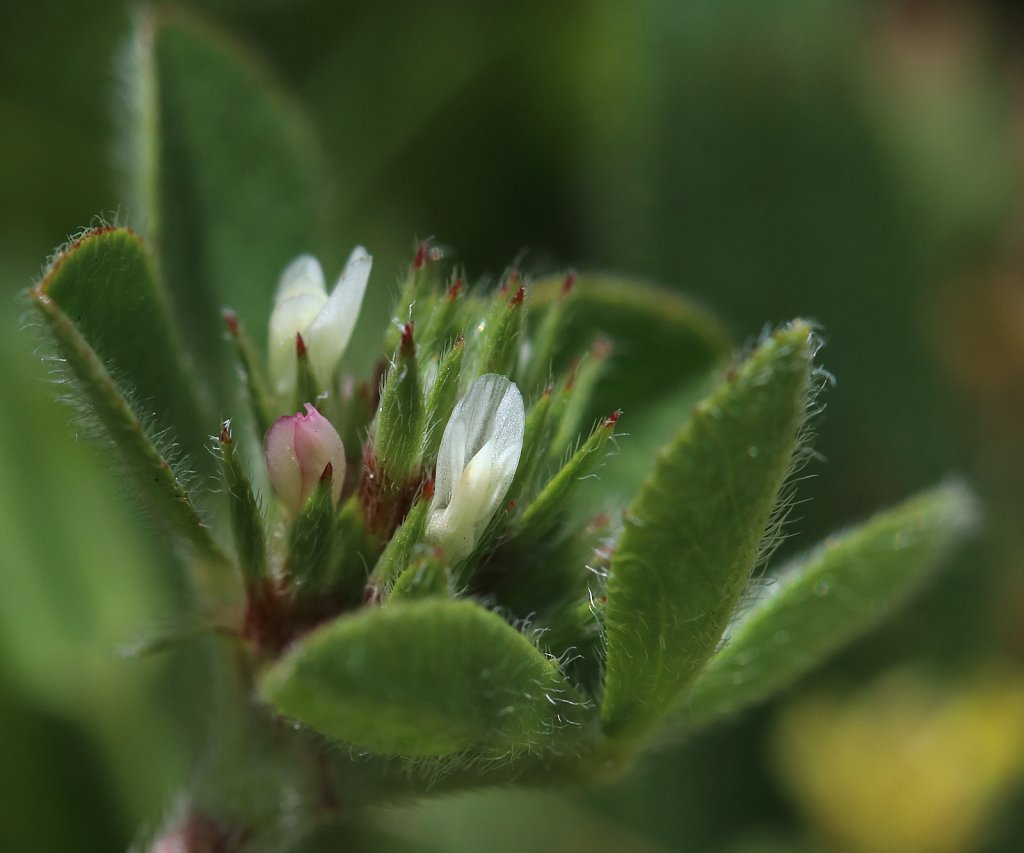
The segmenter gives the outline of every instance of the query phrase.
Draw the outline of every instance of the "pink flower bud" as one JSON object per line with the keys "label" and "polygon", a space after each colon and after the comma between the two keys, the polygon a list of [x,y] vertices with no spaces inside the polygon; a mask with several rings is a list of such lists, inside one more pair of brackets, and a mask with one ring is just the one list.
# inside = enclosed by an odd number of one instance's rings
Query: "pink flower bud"
{"label": "pink flower bud", "polygon": [[308,402],[304,413],[278,418],[268,431],[264,441],[265,456],[271,482],[281,502],[291,517],[299,515],[323,475],[329,463],[332,467],[332,492],[334,501],[338,502],[345,474],[345,459],[343,443],[334,427]]}

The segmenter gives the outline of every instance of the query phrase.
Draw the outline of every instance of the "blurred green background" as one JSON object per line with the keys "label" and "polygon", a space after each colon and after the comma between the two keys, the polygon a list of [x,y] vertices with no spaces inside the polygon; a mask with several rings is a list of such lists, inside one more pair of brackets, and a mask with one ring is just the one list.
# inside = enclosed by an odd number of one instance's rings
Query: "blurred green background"
{"label": "blurred green background", "polygon": [[[525,251],[525,266],[542,273],[567,267],[629,273],[687,293],[718,312],[742,344],[766,327],[801,314],[821,322],[827,344],[821,359],[837,379],[817,424],[821,457],[809,467],[783,555],[953,472],[969,477],[986,504],[986,528],[928,594],[776,702],[687,743],[668,742],[625,781],[593,793],[487,793],[375,813],[345,849],[525,850],[1019,850],[1024,842],[1024,705],[1024,537],[1024,211],[1019,201],[1024,163],[1024,16],[1016,3],[841,2],[837,0],[517,3],[273,0],[219,0],[195,6],[250,45],[303,102],[323,140],[336,219],[328,270],[358,241],[376,256],[363,329],[380,329],[415,238],[436,236],[473,275],[496,274]],[[183,618],[185,593],[173,559],[119,494],[119,483],[93,445],[77,439],[73,412],[57,403],[19,292],[34,282],[49,251],[98,214],[130,219],[114,153],[119,120],[117,64],[131,30],[131,4],[5,3],[0,34],[0,345],[5,373],[0,386],[0,850],[124,850],[145,827],[154,827],[194,776],[211,714],[202,644],[142,660],[118,658],[118,648]],[[308,849],[340,849],[337,835],[323,833]],[[899,796],[860,797],[883,779]]]}

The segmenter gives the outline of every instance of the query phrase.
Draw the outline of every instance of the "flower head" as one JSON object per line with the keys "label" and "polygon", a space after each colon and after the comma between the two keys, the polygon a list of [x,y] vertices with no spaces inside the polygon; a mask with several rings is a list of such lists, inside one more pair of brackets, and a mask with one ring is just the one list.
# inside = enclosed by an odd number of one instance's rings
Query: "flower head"
{"label": "flower head", "polygon": [[310,255],[301,255],[286,268],[279,283],[270,320],[269,333],[270,374],[275,390],[282,395],[294,390],[296,379],[296,336],[301,335],[307,348],[314,373],[322,383],[329,380],[351,337],[361,306],[372,264],[372,257],[361,247],[355,247],[332,293],[328,296],[322,269],[318,260]]}
{"label": "flower head", "polygon": [[455,406],[443,434],[438,455],[434,496],[429,510],[425,539],[444,550],[450,559],[457,560],[469,555],[487,526],[512,483],[522,450],[525,424],[525,411],[522,395],[514,383],[499,374],[486,374],[475,381],[466,395]]}
{"label": "flower head", "polygon": [[335,503],[339,498],[345,474],[345,456],[342,441],[335,429],[313,406],[306,403],[305,412],[279,418],[271,427],[264,440],[266,461],[271,483],[286,510],[293,519],[301,512],[329,465],[331,465],[332,493]]}

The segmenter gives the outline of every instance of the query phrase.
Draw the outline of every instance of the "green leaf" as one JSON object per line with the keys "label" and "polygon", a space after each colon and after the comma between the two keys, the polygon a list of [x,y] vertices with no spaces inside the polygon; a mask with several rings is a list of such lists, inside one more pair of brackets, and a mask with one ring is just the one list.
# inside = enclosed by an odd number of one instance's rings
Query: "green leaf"
{"label": "green leaf", "polygon": [[790,469],[808,406],[813,340],[809,326],[797,322],[769,338],[699,406],[673,442],[662,451],[656,467],[629,508],[624,530],[612,558],[607,589],[607,671],[601,716],[608,736],[626,741],[645,736],[659,722],[712,655],[756,563],[783,482]]}
{"label": "green leaf", "polygon": [[688,723],[698,725],[756,702],[791,683],[851,639],[869,629],[921,587],[948,556],[954,544],[973,528],[978,513],[973,498],[964,486],[954,483],[925,492],[849,531],[831,538],[785,569],[763,597],[737,623],[726,645],[713,659],[694,685],[683,712]]}
{"label": "green leaf", "polygon": [[150,256],[140,237],[128,229],[104,227],[87,232],[60,252],[30,296],[47,316],[50,305],[66,317],[116,382],[120,394],[130,400],[156,431],[170,430],[171,436],[190,456],[190,464],[197,465],[213,462],[205,447],[211,420],[202,412],[178,338],[174,334]]}
{"label": "green leaf", "polygon": [[[131,297],[145,292],[146,278],[139,278],[143,253],[136,237],[129,232],[112,230],[89,234],[58,259],[40,285],[29,294],[40,311],[86,409],[121,456],[136,487],[147,498],[158,520],[190,543],[198,553],[218,563],[227,562],[194,503],[175,461],[175,448],[168,444],[164,427],[153,414],[156,405],[138,394],[129,380],[146,372],[146,331],[154,336],[149,342],[159,348],[161,330],[153,304],[142,297],[136,301]],[[126,304],[101,302],[92,306],[86,295],[101,290],[88,284],[101,281],[111,288],[108,294],[122,293]],[[127,355],[136,351],[140,360],[132,374]],[[104,348],[105,358],[93,348],[86,332]],[[120,324],[126,340],[119,342],[114,330]],[[74,319],[65,312],[59,299],[76,313]]]}
{"label": "green leaf", "polygon": [[527,639],[498,616],[469,601],[429,600],[395,603],[343,617],[307,636],[261,677],[262,693],[281,714],[300,720],[325,735],[379,753],[415,757],[441,756],[467,751],[492,758],[539,749],[554,730],[565,727],[580,714],[579,699],[552,661],[540,653]]}
{"label": "green leaf", "polygon": [[299,252],[320,250],[324,182],[321,149],[299,106],[288,97],[254,56],[193,16],[167,9],[141,16],[136,38],[135,113],[127,146],[135,157],[133,180],[138,197],[134,207],[157,250],[172,303],[195,354],[208,367],[214,388],[223,388],[227,355],[218,323],[221,305],[231,305],[258,335],[257,345],[264,343],[265,321],[280,272]]}
{"label": "green leaf", "polygon": [[[598,274],[577,275],[553,357],[553,370],[556,375],[589,347],[598,333],[613,341],[613,352],[583,422],[592,422],[618,408],[631,418],[650,403],[698,379],[727,360],[733,345],[729,334],[711,313],[679,295],[633,280]],[[534,321],[543,327],[543,316],[561,306],[564,276],[540,280],[530,291],[529,308]]]}

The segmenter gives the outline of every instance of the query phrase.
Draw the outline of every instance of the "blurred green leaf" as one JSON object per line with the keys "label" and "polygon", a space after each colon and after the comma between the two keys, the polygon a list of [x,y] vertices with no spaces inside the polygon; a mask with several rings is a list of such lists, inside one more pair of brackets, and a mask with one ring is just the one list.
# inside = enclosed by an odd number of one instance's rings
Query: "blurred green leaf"
{"label": "blurred green leaf", "polygon": [[209,378],[216,388],[225,377],[226,359],[219,322],[221,306],[227,303],[264,336],[262,318],[270,306],[277,279],[288,262],[302,251],[318,251],[325,212],[323,159],[320,146],[299,107],[279,87],[259,60],[221,33],[191,16],[164,10],[141,17],[136,37],[136,113],[130,131],[134,156],[138,214],[157,249],[173,302],[195,353],[209,369]]}
{"label": "blurred green leaf", "polygon": [[394,604],[343,617],[307,636],[261,677],[262,692],[280,713],[301,720],[325,735],[383,754],[418,757],[442,756],[466,750],[494,758],[537,749],[545,738],[558,742],[558,729],[578,714],[580,700],[554,664],[503,619],[472,602],[436,599]]}
{"label": "blurred green leaf", "polygon": [[[115,229],[93,232],[75,243],[55,261],[45,279],[29,294],[43,317],[73,381],[73,392],[81,398],[87,417],[93,418],[120,454],[136,487],[150,500],[156,516],[203,555],[219,562],[224,558],[197,509],[184,480],[187,470],[166,433],[167,425],[159,419],[161,414],[175,414],[165,402],[155,412],[146,392],[166,394],[169,401],[177,399],[171,386],[177,371],[165,365],[163,348],[173,345],[160,312],[151,270],[138,238],[130,232]],[[150,383],[140,390],[132,380]]]}
{"label": "blurred green leaf", "polygon": [[[0,785],[5,801],[4,818],[0,823],[0,850],[77,850],[85,853],[123,847],[127,833],[119,814],[111,785],[104,773],[104,762],[95,745],[77,725],[31,704],[11,690],[11,685],[5,678],[0,681],[0,725],[5,733],[4,761],[0,763]],[[44,819],[39,805],[42,801],[47,804],[47,813],[57,819]]]}
{"label": "blurred green leaf", "polygon": [[[197,660],[192,652],[126,664],[114,650],[141,635],[179,624],[188,589],[171,548],[139,521],[138,507],[117,498],[125,492],[124,475],[68,429],[67,412],[51,399],[53,391],[21,335],[0,336],[0,357],[9,372],[0,386],[0,483],[0,540],[3,556],[4,594],[0,598],[0,690],[10,689],[80,728],[102,753],[93,785],[112,785],[120,815],[132,825],[157,814],[169,781],[184,778],[203,728],[192,726],[207,719],[205,685],[196,680]],[[56,788],[51,797],[35,798],[37,820],[42,808],[47,820],[61,820]],[[0,840],[0,849],[50,849],[44,842],[26,847]],[[13,329],[16,320],[0,308],[0,319]],[[71,749],[60,746],[61,761],[73,761]],[[5,760],[17,764],[15,752],[5,751]],[[45,764],[47,759],[36,749],[34,761]],[[19,737],[5,721],[7,736]]]}
{"label": "blurred green leaf", "polygon": [[625,529],[613,555],[607,590],[607,672],[601,719],[607,734],[622,741],[645,735],[660,719],[712,654],[756,562],[781,486],[790,468],[807,408],[813,337],[806,323],[797,322],[767,339],[711,396],[701,403],[673,443],[667,447],[627,513]]}
{"label": "blurred green leaf", "polygon": [[[689,299],[635,280],[597,274],[578,275],[553,357],[556,373],[585,351],[598,334],[612,340],[614,348],[587,412],[591,422],[619,408],[631,416],[661,398],[702,377],[725,361],[734,345],[727,331],[712,314]],[[564,278],[541,279],[529,292],[530,313],[544,314],[560,301]]]}
{"label": "blurred green leaf", "polygon": [[475,791],[456,797],[435,797],[382,813],[377,819],[380,825],[412,842],[428,839],[448,853],[521,853],[525,851],[545,851],[549,853],[665,853],[680,849],[679,845],[663,846],[649,839],[643,828],[629,828],[615,813],[590,807],[574,797],[549,789],[535,790],[507,789]]}
{"label": "blurred green leaf", "polygon": [[698,725],[722,714],[732,713],[783,688],[855,636],[868,629],[917,590],[948,555],[951,546],[975,524],[977,512],[973,498],[963,486],[955,483],[926,492],[846,533],[830,538],[786,569],[768,591],[738,622],[726,646],[716,655],[694,685],[683,714],[689,723]]}

